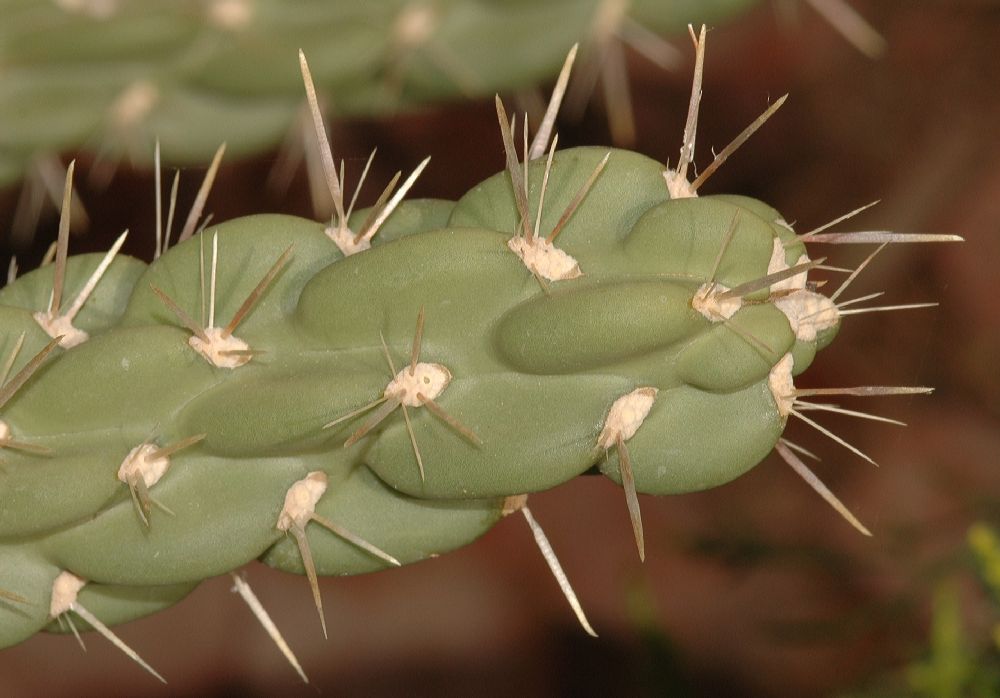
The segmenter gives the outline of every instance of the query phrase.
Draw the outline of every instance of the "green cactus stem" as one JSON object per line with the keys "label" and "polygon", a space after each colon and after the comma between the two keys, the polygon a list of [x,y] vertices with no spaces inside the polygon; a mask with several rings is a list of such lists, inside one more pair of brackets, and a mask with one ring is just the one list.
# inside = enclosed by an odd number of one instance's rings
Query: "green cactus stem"
{"label": "green cactus stem", "polygon": [[[803,399],[810,394],[873,395],[926,392],[923,388],[869,387],[805,391],[794,385],[820,349],[832,341],[851,301],[835,302],[856,274],[827,298],[807,278],[821,263],[806,251],[814,243],[893,242],[896,234],[796,232],[766,204],[733,196],[698,196],[704,175],[689,183],[685,169],[693,160],[698,99],[693,99],[679,167],[674,170],[636,153],[614,149],[541,147],[518,154],[510,120],[498,98],[497,111],[508,167],[453,202],[384,196],[374,210],[351,210],[331,152],[322,155],[337,214],[330,226],[289,216],[259,215],[222,223],[195,234],[197,213],[180,238],[148,265],[120,254],[69,256],[65,219],[54,264],[29,272],[0,291],[0,355],[6,363],[0,390],[0,590],[0,646],[12,645],[74,612],[93,626],[122,622],[170,606],[206,577],[228,573],[253,560],[308,577],[325,633],[317,576],[356,574],[424,560],[470,543],[511,512],[521,511],[583,627],[594,632],[525,499],[590,471],[623,485],[640,557],[644,540],[637,494],[677,494],[717,487],[750,470],[774,449],[846,516],[846,509],[805,467],[782,436],[790,415],[827,431],[803,412],[829,407]],[[323,128],[305,59],[301,63],[317,127]],[[698,38],[698,77],[704,59],[705,29]]]}

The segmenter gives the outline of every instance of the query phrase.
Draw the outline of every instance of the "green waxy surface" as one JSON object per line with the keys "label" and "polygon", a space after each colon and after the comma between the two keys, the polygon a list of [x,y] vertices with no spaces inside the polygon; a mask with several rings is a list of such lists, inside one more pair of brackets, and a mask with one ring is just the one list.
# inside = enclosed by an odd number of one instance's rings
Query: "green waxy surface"
{"label": "green waxy surface", "polygon": [[674,345],[696,333],[708,329],[709,323],[689,307],[693,288],[670,282],[645,281],[574,286],[572,290],[535,298],[512,310],[497,329],[496,342],[506,361],[519,370],[532,373],[570,373],[593,370],[659,351],[669,351]]}
{"label": "green waxy surface", "polygon": [[627,380],[616,376],[528,376],[497,374],[453,382],[439,400],[439,405],[477,434],[483,444],[475,445],[421,407],[410,408],[411,420],[424,463],[425,481],[420,480],[418,467],[401,413],[396,415],[367,458],[372,469],[395,488],[415,496],[457,498],[504,496],[548,489],[585,471],[595,462],[597,434],[613,398],[632,389]]}
{"label": "green waxy surface", "polygon": [[44,368],[44,380],[34,381],[13,398],[4,414],[12,425],[39,436],[69,434],[88,439],[84,432],[93,432],[99,440],[109,433],[130,435],[138,443],[154,430],[166,426],[176,406],[190,399],[191,393],[205,388],[217,379],[212,368],[187,346],[185,333],[175,328],[151,326],[133,329],[116,329],[95,337],[65,353],[62,359]]}
{"label": "green waxy surface", "polygon": [[[273,214],[222,223],[172,248],[148,266],[124,256],[117,259],[77,318],[91,338],[68,350],[57,348],[0,411],[12,439],[51,450],[46,456],[0,447],[0,561],[20,568],[0,572],[0,588],[47,605],[52,580],[63,569],[90,580],[80,599],[108,623],[124,621],[172,604],[207,576],[226,573],[254,559],[298,574],[304,570],[296,540],[277,527],[289,488],[316,471],[328,479],[315,511],[406,564],[432,557],[475,540],[499,520],[505,498],[550,489],[595,467],[617,482],[618,451],[597,445],[620,399],[640,388],[658,389],[650,411],[626,437],[639,493],[674,494],[719,486],[746,472],[766,456],[786,426],[771,395],[769,373],[788,351],[800,373],[836,327],[813,342],[798,341],[765,287],[747,293],[730,319],[703,316],[694,300],[700,289],[736,286],[765,277],[776,245],[783,246],[785,264],[796,264],[803,248],[772,208],[741,197],[668,199],[660,163],[614,149],[607,166],[554,243],[580,263],[582,277],[541,283],[508,246],[518,220],[508,174],[492,176],[457,201],[415,200],[402,204],[372,239],[372,248],[346,258],[320,223]],[[50,341],[30,313],[46,307],[53,269],[28,273],[0,292],[0,358],[5,362],[23,333],[25,343],[12,366],[11,376]],[[201,333],[221,331],[286,250],[287,262],[232,331],[252,352],[245,366],[216,367],[194,348],[191,331],[159,297],[156,288],[184,310]],[[607,150],[587,148],[559,152],[550,173],[541,230],[551,229]],[[344,576],[383,569],[388,564],[305,517],[302,521],[319,574]],[[196,436],[201,439],[170,456],[168,469],[147,486],[151,504],[147,526],[118,470],[131,450],[145,442],[162,448]],[[393,380],[407,381],[420,313],[424,319],[416,359],[450,378],[429,397],[458,427],[418,402],[416,382],[408,395],[386,394]],[[0,602],[0,643],[11,645],[52,624],[45,614]],[[67,298],[81,285],[101,256],[70,257]],[[529,198],[534,219],[544,163],[529,166]],[[359,231],[370,211],[356,211],[348,222]],[[403,396],[411,406],[379,412]]]}
{"label": "green waxy surface", "polygon": [[[654,205],[668,200],[660,163],[639,154],[617,149],[587,147],[561,151],[555,154],[543,204],[543,213],[539,227],[540,234],[545,237],[553,230],[567,208],[605,155],[610,154],[607,164],[584,200],[557,237],[557,244],[578,260],[585,274],[606,269],[609,254],[630,231],[637,220]],[[451,225],[495,229],[511,237],[519,220],[508,173],[503,172],[493,176],[469,191],[457,203],[450,221]],[[529,164],[529,210],[531,223],[535,221],[545,166],[544,157]]]}
{"label": "green waxy surface", "polygon": [[42,629],[49,621],[50,592],[52,584],[60,570],[54,565],[43,558],[30,546],[0,543],[0,589],[10,594],[15,594],[23,600],[16,600],[0,597],[0,646],[6,647],[24,641]]}
{"label": "green waxy surface", "polygon": [[10,540],[20,537],[48,533],[64,526],[76,524],[86,520],[115,498],[125,487],[116,478],[117,470],[129,449],[119,437],[117,450],[112,444],[103,444],[92,452],[77,454],[63,454],[46,458],[28,458],[22,455],[7,456],[4,467],[7,472],[0,483],[0,495],[4,504],[0,512],[0,539]]}
{"label": "green waxy surface", "polygon": [[[124,311],[136,281],[145,268],[144,264],[136,259],[119,254],[115,258],[102,277],[103,283],[98,284],[80,309],[73,321],[74,327],[89,333],[99,332],[114,327]],[[17,283],[0,289],[0,306],[18,307],[33,312],[44,312],[48,310],[53,287],[54,263],[20,276]],[[77,297],[103,258],[105,254],[93,253],[68,257],[66,273],[60,309],[61,313],[69,311]]]}
{"label": "green waxy surface", "polygon": [[[405,565],[439,555],[472,542],[495,524],[501,516],[502,500],[429,501],[406,496],[388,487],[367,468],[358,467],[340,474],[343,479],[330,483],[330,488],[316,509],[319,514],[391,555]],[[314,522],[306,528],[318,575],[360,574],[388,568],[388,563],[355,546]],[[285,536],[260,558],[268,565],[297,574],[305,574],[297,544],[291,536]]]}
{"label": "green waxy surface", "polygon": [[[78,604],[109,626],[127,622],[153,614],[176,604],[193,591],[197,583],[168,585],[134,586],[110,585],[88,583],[78,593]],[[65,633],[71,631],[67,624],[64,629],[57,621],[52,621],[43,629],[47,632]],[[74,615],[73,622],[79,632],[92,629],[89,623]]]}
{"label": "green waxy surface", "polygon": [[[685,386],[661,392],[643,426],[627,444],[632,464],[637,490],[649,494],[677,494],[717,487],[743,474],[767,455],[784,428],[784,421],[779,417],[766,382],[760,382],[738,392],[723,394],[706,393]],[[619,483],[617,454],[612,450],[600,470]],[[716,438],[705,440],[704,433],[712,433]]]}
{"label": "green waxy surface", "polygon": [[189,582],[224,573],[261,554],[281,534],[274,528],[289,485],[302,478],[320,457],[229,461],[220,458],[177,455],[176,462],[150,493],[174,514],[169,514],[153,506],[148,530],[140,521],[126,492],[117,504],[99,513],[94,519],[51,536],[44,543],[45,550],[79,575],[103,583],[138,585]]}

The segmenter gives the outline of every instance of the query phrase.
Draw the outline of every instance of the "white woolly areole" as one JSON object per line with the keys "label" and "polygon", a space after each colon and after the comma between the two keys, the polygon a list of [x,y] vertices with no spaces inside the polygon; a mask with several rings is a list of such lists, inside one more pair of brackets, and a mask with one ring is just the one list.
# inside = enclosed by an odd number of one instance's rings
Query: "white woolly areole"
{"label": "white woolly areole", "polygon": [[254,9],[249,0],[213,0],[208,9],[208,19],[212,25],[231,31],[242,29],[249,25],[254,16]]}
{"label": "white woolly areole", "polygon": [[153,110],[160,98],[160,92],[153,83],[145,80],[138,80],[127,86],[110,107],[110,113],[116,125],[122,128],[132,127],[143,122]]}
{"label": "white woolly areole", "polygon": [[786,296],[775,299],[774,303],[786,316],[797,339],[804,341],[815,341],[818,331],[833,327],[838,323],[840,315],[835,303],[825,296],[806,290],[800,290]]}
{"label": "white woolly areole", "polygon": [[[780,272],[790,268],[786,262],[784,244],[777,236],[773,241],[772,254],[768,266],[768,274]],[[774,283],[770,288],[772,293],[795,290],[804,289],[806,285],[808,271],[804,271],[794,276]],[[796,266],[810,262],[808,255],[802,254],[796,262]]]}
{"label": "white woolly areole", "polygon": [[692,198],[697,198],[697,193],[688,180],[680,175],[677,171],[668,169],[662,173],[671,199]]}
{"label": "white woolly areole", "polygon": [[783,418],[787,418],[793,406],[795,395],[795,388],[793,382],[792,372],[794,364],[792,353],[786,353],[769,372],[768,383],[771,392],[776,404],[779,414]]}
{"label": "white woolly areole", "polygon": [[55,579],[52,586],[49,616],[55,618],[70,610],[77,600],[79,591],[86,585],[87,581],[67,571],[63,571]]}
{"label": "white woolly areole", "polygon": [[398,42],[405,46],[420,46],[427,42],[433,33],[436,23],[435,13],[430,4],[422,2],[410,2],[404,7],[397,20],[394,27],[394,33]]}
{"label": "white woolly areole", "polygon": [[332,226],[325,229],[326,234],[338,247],[345,257],[367,250],[371,248],[371,241],[367,238],[362,238],[359,243],[355,241],[356,235],[353,231],[346,227],[334,227]]}
{"label": "white woolly areole", "polygon": [[544,239],[536,236],[529,241],[526,237],[516,236],[507,241],[508,247],[519,257],[528,269],[532,271],[540,277],[550,281],[556,281],[573,279],[583,275],[578,263],[574,258]]}
{"label": "white woolly areole", "polygon": [[385,397],[398,398],[402,404],[409,407],[417,407],[423,404],[418,396],[419,392],[425,399],[435,400],[452,380],[452,374],[445,366],[438,364],[421,362],[416,364],[411,376],[410,366],[403,367],[387,386],[384,392]]}
{"label": "white woolly areole", "polygon": [[619,437],[624,441],[632,438],[647,417],[659,390],[652,387],[640,387],[620,397],[615,401],[610,409],[603,428],[598,438],[598,446],[603,449],[608,449],[615,445]]}
{"label": "white woolly areole", "polygon": [[8,424],[1,419],[0,420],[0,447],[10,438],[11,434],[11,430]]}
{"label": "white woolly areole", "polygon": [[286,492],[284,504],[277,521],[276,528],[281,531],[286,532],[295,526],[302,527],[307,523],[314,512],[319,499],[323,496],[327,488],[328,480],[326,474],[320,471],[312,471],[304,478],[292,484]]}
{"label": "white woolly areole", "polygon": [[719,300],[719,295],[731,289],[721,284],[708,282],[702,285],[695,294],[691,303],[693,308],[713,323],[730,319],[742,306],[742,297],[732,297]]}
{"label": "white woolly areole", "polygon": [[159,449],[152,444],[143,443],[131,450],[120,466],[117,477],[122,482],[128,484],[137,480],[141,476],[147,488],[152,487],[163,477],[170,465],[170,459],[166,456],[155,458],[150,457]]}
{"label": "white woolly areole", "polygon": [[79,13],[94,19],[103,20],[111,18],[117,12],[119,3],[118,0],[55,0],[55,4],[64,11],[71,13]]}
{"label": "white woolly areole", "polygon": [[525,494],[507,496],[503,501],[501,511],[503,518],[519,511],[526,506],[528,499],[528,495]]}
{"label": "white woolly areole", "polygon": [[63,336],[58,345],[65,349],[69,349],[85,342],[90,338],[88,333],[73,326],[71,319],[61,315],[53,316],[46,312],[41,311],[33,313],[33,317],[40,327],[52,338]]}
{"label": "white woolly areole", "polygon": [[251,357],[243,354],[230,354],[224,352],[247,351],[250,345],[233,335],[223,336],[223,328],[209,327],[203,331],[210,341],[206,342],[196,335],[192,336],[188,339],[189,345],[205,358],[210,363],[221,368],[234,369],[249,362]]}

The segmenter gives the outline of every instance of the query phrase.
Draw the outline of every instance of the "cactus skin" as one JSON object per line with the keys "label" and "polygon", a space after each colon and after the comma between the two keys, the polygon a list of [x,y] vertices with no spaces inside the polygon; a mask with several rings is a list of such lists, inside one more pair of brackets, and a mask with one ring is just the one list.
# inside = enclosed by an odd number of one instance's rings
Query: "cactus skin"
{"label": "cactus skin", "polygon": [[[254,558],[296,574],[304,569],[295,541],[275,528],[287,488],[310,472],[324,472],[330,483],[316,510],[407,564],[468,544],[501,519],[505,498],[556,486],[595,467],[618,482],[618,456],[597,446],[614,401],[641,386],[659,389],[650,411],[628,443],[638,491],[653,494],[683,493],[718,486],[748,471],[771,450],[786,425],[768,381],[773,368],[789,352],[799,374],[837,330],[833,325],[808,342],[798,338],[764,286],[727,323],[710,321],[691,305],[698,289],[711,280],[731,288],[769,274],[774,249],[783,249],[783,268],[796,264],[805,249],[772,208],[746,198],[722,196],[669,200],[661,163],[615,149],[597,182],[556,240],[584,271],[578,278],[541,284],[507,246],[518,224],[511,182],[506,172],[488,179],[457,201],[404,201],[375,238],[373,249],[345,258],[317,223],[287,216],[259,215],[223,223],[169,250],[150,265],[119,255],[75,322],[91,339],[73,348],[57,350],[0,412],[14,439],[51,448],[50,456],[4,448],[0,487],[0,588],[32,602],[30,607],[0,600],[0,647],[20,642],[39,630],[56,630],[46,612],[53,580],[64,569],[88,580],[84,605],[110,624],[158,611],[183,598],[200,580],[235,569]],[[343,443],[369,417],[365,413],[324,430],[322,426],[380,397],[391,377],[379,339],[382,333],[396,367],[408,366],[417,315],[427,316],[419,360],[447,366],[453,379],[435,401],[482,440],[474,444],[422,408],[409,410],[427,474],[422,481],[400,410],[347,449]],[[218,244],[215,316],[222,326],[289,245],[292,258],[234,332],[260,354],[236,369],[213,367],[187,343],[190,336],[153,290],[160,289],[196,319],[201,312],[200,255]],[[24,337],[15,372],[51,340],[31,315],[48,306],[53,270],[44,266],[0,290],[0,358]],[[173,455],[169,471],[149,491],[172,515],[153,507],[144,527],[116,470],[133,447],[151,439],[162,445],[201,433],[205,440]],[[548,231],[606,151],[580,147],[555,154],[539,231]],[[306,531],[319,574],[358,574],[388,565],[316,525]],[[66,289],[70,295],[99,263],[98,255],[69,258]],[[544,163],[529,164],[529,202],[537,203]],[[350,221],[357,227],[368,213],[360,211]]]}
{"label": "cactus skin", "polygon": [[[137,3],[84,0],[76,3],[0,0],[0,63],[5,67],[0,87],[0,187],[18,181],[36,153],[75,152],[83,146],[109,156],[124,156],[149,164],[155,137],[162,141],[164,161],[179,164],[204,164],[221,141],[228,143],[230,156],[251,154],[277,145],[289,130],[301,100],[301,77],[287,58],[301,48],[312,58],[316,81],[323,94],[337,95],[332,108],[339,115],[378,114],[461,96],[488,96],[497,91],[527,88],[555,77],[568,48],[587,34],[602,0],[509,1],[501,0],[382,0],[362,4],[316,0],[158,0]],[[752,0],[715,0],[711,2],[634,2],[630,16],[656,32],[677,33],[692,21],[720,21],[743,10]],[[412,26],[405,40],[402,24]]]}

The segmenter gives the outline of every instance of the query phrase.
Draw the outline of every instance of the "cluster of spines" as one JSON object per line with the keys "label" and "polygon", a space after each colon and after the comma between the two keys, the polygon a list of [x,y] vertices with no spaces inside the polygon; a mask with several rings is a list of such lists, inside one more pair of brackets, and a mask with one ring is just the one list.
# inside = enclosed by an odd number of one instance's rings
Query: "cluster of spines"
{"label": "cluster of spines", "polygon": [[[514,128],[498,98],[497,109],[519,224],[508,245],[548,293],[548,283],[569,281],[582,275],[579,267],[552,244],[562,224],[573,215],[609,159],[604,156],[545,239],[540,236],[539,223],[556,140],[547,148],[547,136],[529,146],[525,125],[523,163],[518,159],[514,145]],[[875,254],[853,271],[827,304],[818,304],[805,287],[805,272],[821,266],[821,261],[803,261],[791,267],[780,261],[767,275],[733,288],[725,288],[714,278],[735,230],[734,218],[711,273],[692,299],[692,307],[712,322],[723,322],[764,351],[771,351],[767,344],[729,322],[740,302],[752,294],[768,289],[773,302],[797,300],[796,294],[808,294],[793,313],[799,328],[816,332],[816,317],[847,315],[842,306],[869,298],[832,304]],[[375,411],[344,444],[351,446],[400,406],[422,481],[424,466],[406,407],[424,406],[473,444],[481,439],[434,401],[452,378],[447,366],[419,361],[425,313],[419,313],[414,334],[410,364],[398,372],[382,337],[383,350],[393,376],[380,399],[326,424],[328,428],[371,409]],[[225,328],[214,327],[215,272],[219,257],[217,236],[213,236],[207,321],[196,322],[161,289],[151,289],[191,332],[190,346],[214,366],[235,369],[254,359],[254,351],[232,334],[288,260],[292,249],[279,256]],[[322,620],[321,602],[304,526],[313,520],[391,565],[399,562],[391,555],[315,512],[315,506],[326,490],[326,475],[314,471],[285,491],[285,504],[274,527],[295,536]],[[59,313],[65,271],[70,191],[68,176],[55,263],[56,269],[51,302],[46,310],[36,312],[36,321],[54,339],[7,382],[6,378],[17,358],[18,346],[7,361],[0,387],[0,409],[23,386],[59,343],[67,349],[88,339],[72,323],[72,317]],[[645,386],[616,397],[595,445],[596,450],[615,449],[640,557],[644,555],[642,526],[627,443],[641,426],[657,396],[657,388]],[[200,433],[160,447],[152,439],[136,446],[121,465],[118,478],[129,488],[139,520],[148,527],[152,497],[149,491],[169,465],[170,455],[205,438]],[[793,415],[832,435],[800,412],[809,409],[832,409],[857,416],[870,416],[800,400],[803,396],[828,394],[849,395],[911,394],[928,389],[872,387],[802,390],[791,385],[790,354],[776,363],[769,382],[781,416]],[[346,256],[365,250],[344,248],[337,239],[359,240],[346,224],[353,204],[343,209],[343,170],[338,174],[329,148],[304,56],[301,61],[330,191],[338,213],[327,233]],[[672,198],[694,197],[713,166],[689,184],[685,169],[692,162],[705,37],[704,31],[695,39],[698,55],[695,83],[679,168],[663,173]],[[886,243],[955,239],[950,236],[909,236],[886,232],[824,233],[818,229],[797,238],[809,242],[845,243]],[[522,511],[557,578],[587,631],[592,631],[540,528],[526,507],[524,497],[510,497],[504,511]],[[868,532],[805,466],[795,452],[808,453],[783,439],[775,450],[860,531]],[[61,618],[70,609],[90,621],[75,597],[85,581],[66,571],[58,578],[59,594],[53,593],[53,617]],[[534,225],[528,212],[527,162],[544,154],[548,152]],[[122,238],[88,282],[71,307],[80,309],[121,246]],[[389,200],[391,184],[375,207],[374,221],[385,221],[406,190]],[[180,238],[193,236],[208,190],[204,187]],[[13,439],[9,433],[0,433],[0,447],[29,449],[36,446]],[[736,140],[738,145],[777,108],[778,103]],[[363,227],[361,242],[369,242],[379,226]],[[205,299],[206,271],[202,245],[201,297]],[[237,579],[237,590],[254,606],[244,581]],[[158,223],[157,256],[165,249],[169,236],[160,236]],[[5,590],[3,598],[18,604],[24,600],[19,595]],[[720,164],[737,146],[723,149],[713,165]],[[867,458],[844,441],[844,445]]]}

